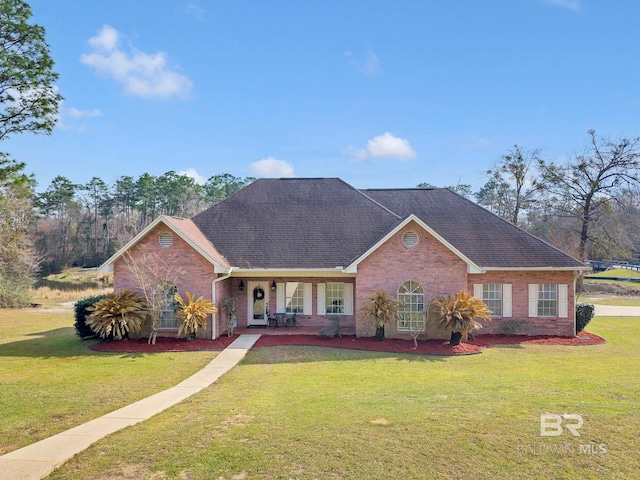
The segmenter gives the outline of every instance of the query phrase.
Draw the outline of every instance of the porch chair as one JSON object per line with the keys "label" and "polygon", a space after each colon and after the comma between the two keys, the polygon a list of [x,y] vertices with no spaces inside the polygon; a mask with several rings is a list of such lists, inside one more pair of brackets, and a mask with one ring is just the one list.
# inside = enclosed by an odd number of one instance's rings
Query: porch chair
{"label": "porch chair", "polygon": [[268,328],[272,326],[276,328],[278,328],[278,326],[277,317],[273,317],[271,316],[268,308],[266,310],[266,314],[268,322],[267,327]]}

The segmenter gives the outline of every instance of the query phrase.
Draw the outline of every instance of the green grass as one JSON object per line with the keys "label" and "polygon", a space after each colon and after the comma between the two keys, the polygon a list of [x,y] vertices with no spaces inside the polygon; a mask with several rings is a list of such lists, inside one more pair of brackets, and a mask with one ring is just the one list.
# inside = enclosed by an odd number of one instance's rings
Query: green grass
{"label": "green grass", "polygon": [[633,270],[619,268],[617,269],[612,269],[600,272],[587,274],[589,275],[587,276],[604,277],[632,278],[640,278],[640,272]]}
{"label": "green grass", "polygon": [[640,297],[607,296],[599,296],[596,293],[588,295],[581,295],[578,300],[580,302],[596,304],[603,305],[626,306],[640,306]]}
{"label": "green grass", "polygon": [[[202,479],[290,479],[342,478],[349,479],[433,478],[442,479],[492,478],[633,479],[640,467],[639,450],[640,413],[637,408],[640,388],[640,320],[633,318],[604,318],[593,319],[588,330],[606,337],[608,344],[586,347],[548,346],[510,346],[488,348],[483,354],[461,357],[428,357],[308,347],[276,347],[253,349],[242,363],[210,387],[148,421],[113,434],[77,456],[51,475],[53,479],[109,479],[113,478]],[[540,437],[540,417],[544,413],[583,415],[582,436]],[[604,449],[604,453],[585,453],[588,448]]]}
{"label": "green grass", "polygon": [[94,352],[87,347],[94,341],[81,341],[74,333],[72,311],[53,311],[45,309],[0,310],[0,455],[97,417],[176,384],[201,368],[215,356],[215,352],[170,353],[157,354],[109,354]]}

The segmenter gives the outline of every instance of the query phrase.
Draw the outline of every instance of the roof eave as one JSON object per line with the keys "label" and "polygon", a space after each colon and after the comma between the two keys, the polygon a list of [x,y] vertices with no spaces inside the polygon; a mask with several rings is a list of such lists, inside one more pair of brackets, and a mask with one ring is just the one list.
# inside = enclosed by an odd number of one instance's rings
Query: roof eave
{"label": "roof eave", "polygon": [[484,271],[590,271],[593,269],[588,266],[566,266],[562,267],[552,266],[534,266],[532,267],[482,267]]}
{"label": "roof eave", "polygon": [[392,236],[396,234],[410,222],[414,221],[435,238],[455,255],[466,263],[468,273],[484,273],[484,270],[476,264],[470,259],[414,214],[410,214],[401,222],[377,242],[363,254],[357,258],[348,266],[343,270],[347,273],[357,273],[357,266],[365,259],[374,252],[382,245],[388,241]]}
{"label": "roof eave", "polygon": [[103,273],[109,273],[113,272],[113,267],[116,261],[135,245],[160,223],[162,223],[182,239],[214,266],[214,273],[229,273],[232,267],[226,267],[213,259],[197,245],[185,234],[176,226],[166,219],[165,215],[161,215],[145,228],[107,260],[103,264],[98,267],[97,271]]}

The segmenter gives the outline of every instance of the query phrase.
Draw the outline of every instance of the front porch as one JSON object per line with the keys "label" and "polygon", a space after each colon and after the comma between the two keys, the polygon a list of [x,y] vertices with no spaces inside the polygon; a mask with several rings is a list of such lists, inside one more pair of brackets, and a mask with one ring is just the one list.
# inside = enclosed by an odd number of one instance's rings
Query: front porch
{"label": "front porch", "polygon": [[[238,335],[247,334],[276,335],[303,335],[318,336],[320,330],[325,327],[313,326],[291,326],[287,327],[281,326],[276,328],[272,327],[255,327],[237,327],[233,329],[233,333]],[[355,328],[351,327],[344,327],[340,329],[343,336],[355,336]],[[221,334],[226,336],[226,331]]]}

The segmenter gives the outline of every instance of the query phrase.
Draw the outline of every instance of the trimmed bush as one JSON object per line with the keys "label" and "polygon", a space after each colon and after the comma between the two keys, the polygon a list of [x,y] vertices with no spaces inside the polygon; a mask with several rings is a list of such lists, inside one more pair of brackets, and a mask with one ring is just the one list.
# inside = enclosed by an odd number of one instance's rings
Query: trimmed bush
{"label": "trimmed bush", "polygon": [[593,304],[583,303],[576,303],[576,333],[583,331],[594,316],[595,309]]}
{"label": "trimmed bush", "polygon": [[106,293],[102,295],[98,295],[87,297],[76,302],[74,306],[75,316],[75,321],[74,325],[77,335],[82,339],[87,339],[97,337],[97,335],[86,323],[87,317],[92,313],[86,309],[92,306],[99,301],[106,297]]}

